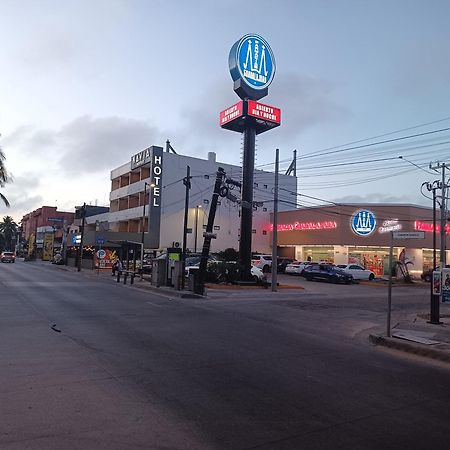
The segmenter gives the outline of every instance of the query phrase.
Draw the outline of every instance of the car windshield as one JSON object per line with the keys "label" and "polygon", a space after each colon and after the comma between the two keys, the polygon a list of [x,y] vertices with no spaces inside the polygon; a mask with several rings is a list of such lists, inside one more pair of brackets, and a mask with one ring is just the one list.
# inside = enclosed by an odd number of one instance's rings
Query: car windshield
{"label": "car windshield", "polygon": [[348,266],[344,264],[340,264],[336,266],[339,268],[342,268],[343,269],[347,267]]}

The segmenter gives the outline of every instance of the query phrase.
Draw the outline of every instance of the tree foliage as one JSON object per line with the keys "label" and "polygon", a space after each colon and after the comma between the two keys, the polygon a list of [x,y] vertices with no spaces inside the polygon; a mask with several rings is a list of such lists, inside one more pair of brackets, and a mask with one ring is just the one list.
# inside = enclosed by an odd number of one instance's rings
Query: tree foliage
{"label": "tree foliage", "polygon": [[[3,152],[0,147],[0,188],[4,187],[5,185],[9,180],[9,176],[4,162],[6,158]],[[9,202],[5,196],[0,192],[0,198],[4,203],[8,208],[10,206]]]}
{"label": "tree foliage", "polygon": [[12,250],[12,241],[17,232],[18,226],[15,222],[11,216],[5,216],[2,222],[0,222],[0,232],[3,236],[4,237],[5,245],[7,249]]}

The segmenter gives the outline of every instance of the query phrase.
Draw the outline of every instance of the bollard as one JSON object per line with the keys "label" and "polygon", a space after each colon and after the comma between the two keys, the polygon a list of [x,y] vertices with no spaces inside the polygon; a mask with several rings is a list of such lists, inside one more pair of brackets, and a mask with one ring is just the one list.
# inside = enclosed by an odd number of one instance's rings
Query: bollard
{"label": "bollard", "polygon": [[127,272],[124,272],[124,280],[123,284],[126,285],[127,283],[127,274],[128,276]]}
{"label": "bollard", "polygon": [[117,283],[121,282],[120,281],[120,273],[118,270],[117,275]]}
{"label": "bollard", "polygon": [[134,284],[134,279],[135,275],[133,272],[130,276],[130,283],[131,285]]}

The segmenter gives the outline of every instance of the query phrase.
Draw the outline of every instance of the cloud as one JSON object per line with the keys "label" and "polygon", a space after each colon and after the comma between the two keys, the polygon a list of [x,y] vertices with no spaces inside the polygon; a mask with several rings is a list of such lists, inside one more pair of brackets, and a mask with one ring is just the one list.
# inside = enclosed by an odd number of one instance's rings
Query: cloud
{"label": "cloud", "polygon": [[56,135],[57,142],[62,151],[62,155],[59,161],[63,170],[72,172],[76,170],[90,173],[109,170],[129,160],[131,155],[161,140],[161,134],[157,128],[150,126],[146,121],[116,117],[93,118],[89,116],[82,116],[65,125]]}
{"label": "cloud", "polygon": [[2,193],[6,196],[10,203],[11,207],[10,209],[6,208],[3,204],[0,204],[0,215],[3,214],[13,215],[16,221],[20,221],[23,215],[42,206],[43,198],[39,193],[38,195],[40,183],[39,175],[30,172],[28,173],[23,173],[21,176],[13,177],[10,183],[6,184],[4,188],[2,188]]}
{"label": "cloud", "polygon": [[3,139],[4,149],[11,154],[20,152],[29,159],[38,159],[42,165],[43,154],[45,155],[47,171],[71,173],[75,170],[81,173],[91,173],[108,171],[129,160],[131,155],[149,146],[162,141],[163,134],[157,128],[150,125],[146,121],[117,117],[111,117],[95,118],[87,115],[76,118],[57,130],[37,130],[30,126],[22,126]]}
{"label": "cloud", "polygon": [[335,198],[332,200],[336,203],[395,203],[399,204],[410,203],[417,203],[417,199],[413,198],[408,195],[394,195],[379,193],[370,193],[365,196],[357,195],[348,195],[341,197]]}
{"label": "cloud", "polygon": [[[295,74],[280,74],[269,89],[270,93],[268,97],[259,101],[282,109],[282,125],[269,133],[263,135],[264,146],[272,148],[284,146],[290,148],[295,148],[297,139],[307,130],[317,125],[344,120],[351,115],[350,111],[337,103],[334,99],[335,86],[330,82],[326,80],[302,76]],[[232,133],[222,130],[219,125],[219,112],[239,101],[232,89],[231,78],[229,84],[220,84],[220,86],[210,86],[194,106],[190,105],[182,111],[182,125],[177,131],[176,135],[178,140],[187,147],[193,148],[199,153],[208,150],[222,150],[225,154],[229,154],[229,144],[231,140],[224,135]],[[240,146],[238,137],[235,141],[237,144],[236,153],[239,153]]]}

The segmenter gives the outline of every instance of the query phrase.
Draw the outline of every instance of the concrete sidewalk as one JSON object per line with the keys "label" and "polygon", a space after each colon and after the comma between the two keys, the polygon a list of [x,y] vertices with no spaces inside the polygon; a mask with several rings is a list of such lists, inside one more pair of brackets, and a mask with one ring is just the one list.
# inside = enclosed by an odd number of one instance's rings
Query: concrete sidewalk
{"label": "concrete sidewalk", "polygon": [[380,345],[402,351],[450,363],[450,305],[445,305],[441,304],[441,324],[433,324],[429,323],[429,313],[420,313],[409,318],[401,321],[394,325],[391,331],[391,337],[386,337],[386,331],[382,332],[375,332],[369,335],[369,340],[376,345]]}

